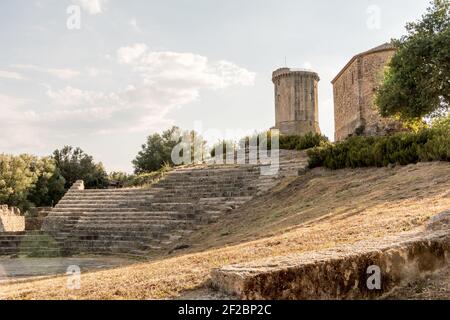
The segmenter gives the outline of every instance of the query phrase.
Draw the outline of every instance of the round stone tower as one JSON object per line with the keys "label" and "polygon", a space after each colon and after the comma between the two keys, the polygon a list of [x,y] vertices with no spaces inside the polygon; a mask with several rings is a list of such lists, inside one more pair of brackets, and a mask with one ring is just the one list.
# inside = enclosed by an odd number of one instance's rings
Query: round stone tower
{"label": "round stone tower", "polygon": [[302,135],[309,132],[320,133],[318,118],[318,83],[320,79],[317,73],[308,70],[300,69],[281,68],[273,72],[272,80],[275,86],[276,129],[279,129],[281,134],[288,135]]}

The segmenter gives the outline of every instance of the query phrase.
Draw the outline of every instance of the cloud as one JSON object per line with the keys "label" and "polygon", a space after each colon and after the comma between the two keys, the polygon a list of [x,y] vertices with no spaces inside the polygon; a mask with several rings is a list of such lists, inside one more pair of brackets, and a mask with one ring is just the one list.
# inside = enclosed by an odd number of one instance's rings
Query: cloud
{"label": "cloud", "polygon": [[120,48],[117,52],[118,63],[130,65],[139,73],[146,83],[150,83],[156,86],[160,86],[172,88],[187,88],[197,91],[203,89],[216,89],[223,88],[233,85],[242,85],[246,86],[254,84],[256,74],[238,66],[234,63],[223,60],[218,62],[210,63],[206,57],[192,53],[182,53],[167,51],[150,51],[145,44],[136,44],[132,46]]}
{"label": "cloud", "polygon": [[76,77],[80,75],[80,72],[72,69],[66,68],[59,69],[55,68],[45,68],[34,65],[29,65],[17,64],[12,66],[15,68],[25,70],[29,70],[46,73],[61,79],[65,80],[69,80]]}
{"label": "cloud", "polygon": [[25,79],[21,74],[14,72],[7,71],[1,70],[0,71],[0,78],[8,79],[19,80],[25,80]]}
{"label": "cloud", "polygon": [[131,19],[129,23],[132,28],[137,32],[142,33],[142,29],[139,26],[136,19],[134,18],[132,19]]}
{"label": "cloud", "polygon": [[[146,44],[136,44],[131,46],[118,48],[115,58],[111,57],[110,63],[116,62],[116,67],[121,70],[114,70],[114,74],[120,74],[123,79],[130,79],[128,83],[114,90],[105,90],[97,89],[102,83],[96,79],[96,86],[90,86],[89,90],[71,85],[56,87],[52,85],[44,85],[47,99],[36,101],[23,101],[4,96],[0,101],[1,125],[9,129],[2,129],[9,135],[15,135],[10,144],[7,140],[0,140],[0,146],[27,146],[30,140],[37,146],[42,141],[56,145],[78,138],[112,133],[147,132],[164,129],[174,123],[167,116],[171,110],[180,107],[186,107],[201,96],[203,90],[223,90],[231,86],[246,86],[253,85],[256,74],[227,60],[211,61],[205,56],[187,52],[151,51]],[[70,78],[81,74],[70,69],[61,69],[43,68],[31,65],[20,65],[16,68],[33,70]],[[109,71],[92,67],[85,67],[82,74],[94,77]],[[21,136],[15,128],[22,128],[26,134]],[[70,70],[74,72],[56,73],[55,70]]]}
{"label": "cloud", "polygon": [[109,0],[74,0],[74,2],[81,6],[83,10],[87,11],[90,15],[95,15],[99,14],[103,12],[104,6],[108,1]]}
{"label": "cloud", "polygon": [[38,135],[38,130],[33,124],[36,117],[36,113],[30,109],[25,109],[26,105],[29,101],[22,98],[0,94],[0,132],[0,148],[2,151],[15,150],[13,151],[35,147],[41,147],[43,144]]}
{"label": "cloud", "polygon": [[308,70],[312,70],[313,68],[312,64],[310,62],[306,62],[303,64],[303,68]]}
{"label": "cloud", "polygon": [[146,45],[144,44],[135,44],[135,45],[127,47],[123,47],[119,49],[118,50],[117,52],[118,62],[122,64],[129,64],[143,56],[143,55],[148,49]]}
{"label": "cloud", "polygon": [[223,60],[210,63],[207,57],[191,53],[182,53],[166,51],[161,52],[151,51],[146,44],[136,44],[131,46],[119,48],[116,53],[116,62],[127,72],[131,74],[131,79],[138,79],[117,91],[108,92],[93,90],[85,90],[71,86],[58,89],[47,87],[46,94],[50,101],[51,112],[40,112],[40,119],[47,127],[58,128],[63,131],[78,133],[79,128],[83,128],[83,134],[101,134],[112,132],[146,131],[164,124],[168,125],[172,123],[171,119],[166,119],[168,113],[175,108],[185,106],[199,98],[202,90],[221,90],[233,85],[246,86],[253,85],[255,78],[255,74],[231,62]]}

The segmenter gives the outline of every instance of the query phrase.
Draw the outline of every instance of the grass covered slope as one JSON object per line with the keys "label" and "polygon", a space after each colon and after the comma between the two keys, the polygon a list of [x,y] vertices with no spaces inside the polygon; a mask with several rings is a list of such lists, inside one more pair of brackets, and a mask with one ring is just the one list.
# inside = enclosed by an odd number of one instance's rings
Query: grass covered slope
{"label": "grass covered slope", "polygon": [[332,171],[317,168],[301,177],[285,181],[269,194],[253,200],[244,207],[225,216],[220,222],[201,229],[190,239],[195,245],[187,250],[177,252],[176,256],[162,257],[152,262],[142,263],[110,270],[87,273],[82,275],[81,289],[74,291],[66,289],[67,279],[63,277],[32,282],[0,286],[0,297],[14,299],[34,299],[38,298],[55,299],[155,299],[172,298],[187,290],[204,286],[212,268],[259,259],[334,247],[339,244],[352,243],[360,240],[375,238],[413,229],[421,225],[431,217],[450,208],[450,164],[435,162],[391,168],[375,168]]}

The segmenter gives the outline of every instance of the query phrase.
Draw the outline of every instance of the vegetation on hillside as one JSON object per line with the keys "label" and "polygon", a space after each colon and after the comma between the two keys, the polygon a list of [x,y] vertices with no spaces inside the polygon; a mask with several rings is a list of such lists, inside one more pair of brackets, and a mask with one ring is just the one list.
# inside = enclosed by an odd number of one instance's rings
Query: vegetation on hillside
{"label": "vegetation on hillside", "polygon": [[356,136],[335,144],[325,143],[318,147],[308,150],[309,164],[311,168],[322,166],[332,169],[352,168],[361,167],[380,167],[395,164],[405,165],[422,161],[450,161],[450,116],[436,120],[431,128],[425,128],[416,133],[400,133],[389,136],[379,137],[370,137]]}
{"label": "vegetation on hillside", "polygon": [[179,143],[181,134],[179,128],[174,126],[161,134],[157,133],[148,136],[146,143],[141,146],[141,150],[132,162],[136,174],[146,173],[158,170],[166,164],[173,165],[173,162],[171,158],[171,154],[174,147]]}
{"label": "vegetation on hillside", "polygon": [[[158,170],[166,166],[173,166],[174,162],[172,158],[172,153],[175,147],[186,140],[189,140],[191,145],[190,160],[203,159],[203,150],[206,143],[201,135],[194,131],[181,131],[179,127],[174,126],[161,134],[157,133],[148,136],[146,143],[142,145],[141,150],[132,162],[134,169],[136,175],[150,173]],[[181,151],[180,155],[182,158],[183,154]]]}
{"label": "vegetation on hillside", "polygon": [[170,171],[171,166],[167,165],[163,165],[160,169],[150,172],[143,173],[137,174],[127,174],[123,172],[111,172],[108,177],[110,184],[115,187],[120,188],[141,187],[148,186],[156,182],[162,178],[166,173]]}
{"label": "vegetation on hillside", "polygon": [[57,203],[76,180],[84,179],[86,188],[104,188],[108,186],[108,178],[102,164],[94,162],[92,156],[87,155],[79,148],[74,148],[70,146],[66,146],[60,150],[55,150],[52,156],[44,157],[41,158],[33,155],[24,154],[16,156],[3,154],[0,154],[0,204],[18,207],[23,211],[27,210],[31,207],[51,206]]}
{"label": "vegetation on hillside", "polygon": [[82,149],[70,146],[66,146],[59,150],[55,150],[53,154],[53,158],[55,161],[57,167],[66,181],[65,188],[68,189],[78,180],[83,180],[86,188],[106,188],[108,185],[108,177],[102,163],[95,163],[92,156],[85,153]]}
{"label": "vegetation on hillside", "polygon": [[377,94],[376,103],[379,107],[380,113],[384,116],[394,116],[409,122],[413,120],[419,122],[425,117],[440,115],[448,111],[450,98],[450,21],[449,0],[434,0],[427,12],[419,22],[410,23],[406,26],[407,34],[393,42],[397,50],[387,69],[385,79]]}
{"label": "vegetation on hillside", "polygon": [[280,149],[295,150],[301,151],[302,150],[306,150],[320,145],[329,141],[327,137],[323,135],[316,133],[306,133],[308,134],[297,136],[280,136]]}
{"label": "vegetation on hillside", "polygon": [[0,154],[0,204],[5,204],[18,207],[22,210],[26,210],[33,205],[39,205],[41,206],[50,205],[59,199],[64,192],[64,188],[65,180],[58,169],[53,159],[49,157],[39,158],[35,156],[25,154],[16,156]]}
{"label": "vegetation on hillside", "polygon": [[[398,133],[390,136],[380,137],[368,137],[356,136],[335,144],[325,143],[308,151],[310,168],[324,166],[331,169],[353,168],[360,167],[379,167],[391,164],[399,164],[404,165],[421,161],[450,161],[450,117],[448,113],[450,96],[450,21],[449,0],[434,0],[421,20],[407,25],[407,34],[399,39],[393,41],[397,51],[387,68],[384,81],[377,92],[375,101],[382,116],[392,116],[402,120],[415,132],[409,133]],[[424,118],[430,118],[434,120],[431,126],[426,125]]]}

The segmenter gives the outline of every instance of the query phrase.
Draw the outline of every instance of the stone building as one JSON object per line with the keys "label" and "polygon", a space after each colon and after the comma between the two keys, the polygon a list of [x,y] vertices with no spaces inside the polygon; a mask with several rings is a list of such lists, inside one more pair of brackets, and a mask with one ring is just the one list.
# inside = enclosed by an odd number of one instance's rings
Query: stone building
{"label": "stone building", "polygon": [[332,81],[334,94],[335,141],[340,141],[352,135],[384,135],[390,132],[397,131],[401,128],[401,123],[388,119],[382,118],[379,114],[374,104],[374,94],[382,79],[384,68],[395,53],[395,48],[391,45],[387,43],[367,51],[354,56]]}
{"label": "stone building", "polygon": [[280,133],[286,135],[301,135],[310,132],[315,132],[320,133],[318,118],[318,83],[320,80],[318,74],[312,71],[300,69],[281,68],[273,72],[272,80],[274,84],[275,88],[276,129],[280,130]]}

